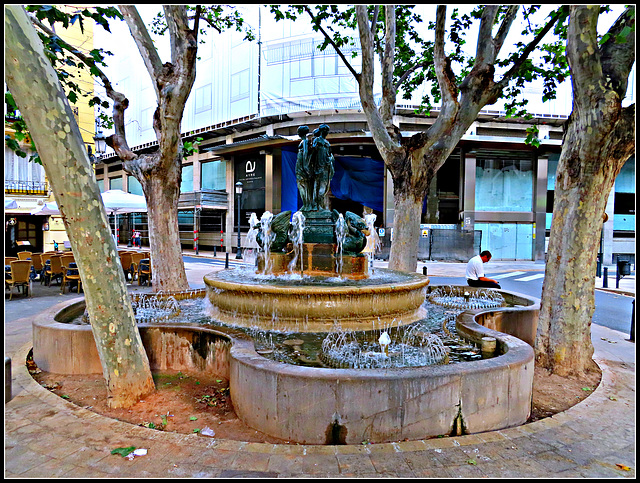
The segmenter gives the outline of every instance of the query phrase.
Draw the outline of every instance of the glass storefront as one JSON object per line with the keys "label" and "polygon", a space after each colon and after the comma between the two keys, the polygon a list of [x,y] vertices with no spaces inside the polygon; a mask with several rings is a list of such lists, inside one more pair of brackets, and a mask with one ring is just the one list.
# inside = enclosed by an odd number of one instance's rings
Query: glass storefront
{"label": "glass storefront", "polygon": [[534,225],[530,223],[475,223],[474,228],[482,232],[481,250],[489,250],[495,260],[503,259],[508,260],[533,260]]}
{"label": "glass storefront", "polygon": [[476,211],[515,211],[530,212],[533,208],[533,188],[534,180],[533,163],[531,159],[482,158],[478,156],[476,163],[476,178],[475,201]]}

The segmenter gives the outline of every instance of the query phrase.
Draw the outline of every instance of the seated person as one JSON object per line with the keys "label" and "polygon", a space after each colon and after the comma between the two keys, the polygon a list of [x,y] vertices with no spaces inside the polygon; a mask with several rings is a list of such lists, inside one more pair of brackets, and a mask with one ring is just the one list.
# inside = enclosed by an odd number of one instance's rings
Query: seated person
{"label": "seated person", "polygon": [[483,263],[487,263],[491,259],[492,255],[489,251],[485,250],[478,255],[470,259],[466,268],[466,276],[469,287],[501,288],[496,280],[485,277],[484,274]]}

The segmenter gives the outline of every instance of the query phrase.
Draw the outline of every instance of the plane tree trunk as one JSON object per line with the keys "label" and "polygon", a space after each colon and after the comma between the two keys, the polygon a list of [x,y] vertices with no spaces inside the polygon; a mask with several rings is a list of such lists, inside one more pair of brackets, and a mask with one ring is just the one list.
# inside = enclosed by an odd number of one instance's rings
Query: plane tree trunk
{"label": "plane tree trunk", "polygon": [[43,47],[22,6],[5,6],[5,79],[29,127],[61,213],[81,277],[93,333],[107,386],[109,407],[129,407],[155,390],[147,356],[142,344],[114,242],[112,238],[99,188],[78,127],[56,74],[44,53]]}
{"label": "plane tree trunk", "polygon": [[138,155],[132,152],[125,141],[124,114],[129,102],[125,96],[115,91],[110,84],[105,83],[107,94],[114,102],[114,117],[115,133],[106,140],[123,162],[124,170],[135,177],[141,184],[147,201],[153,286],[155,291],[183,291],[189,288],[183,261],[178,225],[178,201],[180,193],[182,158],[182,145],[180,130],[185,105],[195,80],[199,7],[196,12],[193,29],[189,27],[186,7],[177,5],[163,7],[171,41],[171,62],[162,63],[146,27],[134,5],[118,5],[119,9],[128,25],[154,86],[158,106],[154,114],[153,125],[159,147],[156,153]]}
{"label": "plane tree trunk", "polygon": [[573,109],[567,124],[557,171],[552,222],[536,344],[536,363],[559,375],[577,375],[589,370],[593,353],[591,338],[591,322],[595,307],[594,283],[600,234],[608,196],[623,165],[635,151],[635,104],[623,109],[622,100],[626,92],[629,73],[635,57],[634,34],[628,36],[626,42],[613,43],[626,26],[634,26],[634,8],[628,8],[610,29],[610,40],[599,46],[597,36],[598,5],[571,6],[567,45],[573,91]]}

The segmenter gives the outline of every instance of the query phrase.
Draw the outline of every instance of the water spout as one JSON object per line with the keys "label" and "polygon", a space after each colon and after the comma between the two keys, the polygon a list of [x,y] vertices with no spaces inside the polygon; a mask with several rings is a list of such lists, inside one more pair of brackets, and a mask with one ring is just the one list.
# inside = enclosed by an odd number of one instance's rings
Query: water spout
{"label": "water spout", "polygon": [[270,211],[265,211],[260,220],[261,239],[262,243],[260,249],[264,256],[264,267],[263,274],[271,273],[272,266],[272,262],[270,258],[270,249],[275,237],[275,233],[271,230],[271,226],[273,219],[273,215]]}
{"label": "water spout", "polygon": [[345,220],[343,215],[340,213],[336,222],[335,227],[335,231],[337,243],[336,260],[336,271],[341,277],[343,268],[343,248],[344,242],[346,238],[348,228]]}
{"label": "water spout", "polygon": [[302,212],[298,211],[293,214],[289,235],[293,245],[294,253],[294,257],[288,266],[288,270],[291,274],[294,272],[298,259],[300,259],[300,275],[303,275],[304,271],[302,252],[303,248],[303,235],[305,224],[305,218]]}

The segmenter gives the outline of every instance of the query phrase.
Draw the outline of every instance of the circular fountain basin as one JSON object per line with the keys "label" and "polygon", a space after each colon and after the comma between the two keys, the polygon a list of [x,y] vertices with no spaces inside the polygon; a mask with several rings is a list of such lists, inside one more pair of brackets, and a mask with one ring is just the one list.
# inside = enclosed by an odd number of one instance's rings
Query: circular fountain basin
{"label": "circular fountain basin", "polygon": [[[231,398],[238,417],[255,429],[279,438],[303,444],[353,444],[419,439],[441,435],[470,434],[516,426],[525,423],[530,413],[534,362],[532,346],[519,338],[535,335],[540,301],[516,293],[499,290],[511,307],[465,311],[456,317],[456,329],[465,339],[479,343],[488,337],[493,338],[499,348],[497,357],[450,365],[372,369],[335,369],[295,366],[266,359],[256,352],[254,342],[239,330],[188,323],[139,324],[140,333],[152,370],[179,370],[190,373],[215,374],[229,380]],[[84,300],[79,298],[54,306],[33,319],[33,358],[41,369],[51,372],[73,374],[102,372],[90,326],[67,323],[84,312]]]}
{"label": "circular fountain basin", "polygon": [[209,274],[204,277],[209,299],[213,307],[212,317],[228,325],[246,327],[259,327],[263,329],[300,332],[331,332],[344,329],[357,330],[367,330],[392,325],[406,325],[425,318],[425,311],[422,306],[429,280],[425,275],[379,269],[370,278],[363,280],[313,277],[260,275],[248,268],[238,268]]}

